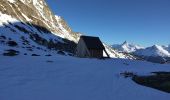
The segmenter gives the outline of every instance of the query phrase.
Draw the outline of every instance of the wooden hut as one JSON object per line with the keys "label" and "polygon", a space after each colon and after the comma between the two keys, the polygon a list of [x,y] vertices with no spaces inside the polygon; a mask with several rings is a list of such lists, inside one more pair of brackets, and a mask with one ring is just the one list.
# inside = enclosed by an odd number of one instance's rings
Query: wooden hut
{"label": "wooden hut", "polygon": [[107,52],[106,52],[105,48],[99,38],[100,37],[85,36],[81,36],[76,49],[76,53],[78,57],[82,57],[97,58],[103,58],[103,51],[107,54],[108,58],[109,56]]}

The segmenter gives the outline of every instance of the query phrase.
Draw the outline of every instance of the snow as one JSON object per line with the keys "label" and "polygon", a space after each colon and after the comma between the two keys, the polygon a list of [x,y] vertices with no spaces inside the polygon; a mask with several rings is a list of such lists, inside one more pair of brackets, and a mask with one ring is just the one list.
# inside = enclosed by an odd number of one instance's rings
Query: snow
{"label": "snow", "polygon": [[[38,45],[35,43],[31,41],[29,37],[30,37],[29,34],[25,34],[25,33],[19,30],[15,27],[13,26],[16,25],[26,29],[27,30],[33,33],[38,33],[39,35],[40,36],[45,39],[49,41],[49,40],[53,39],[51,40],[55,40],[62,43],[65,43],[61,38],[51,33],[46,34],[48,33],[41,34],[44,32],[40,33],[37,29],[38,28],[32,27],[23,22],[21,23],[22,22],[18,20],[14,18],[13,19],[10,15],[4,14],[3,15],[0,11],[0,35],[3,35],[14,40],[18,43],[21,43],[22,44],[20,37],[23,36],[33,45]],[[11,28],[5,28],[4,24],[5,25],[9,27]],[[16,32],[11,31],[11,29],[14,29]],[[12,24],[11,26],[9,23],[9,22]],[[25,24],[22,24],[23,23]],[[15,34],[12,34],[13,33]]]}
{"label": "snow", "polygon": [[164,49],[168,51],[170,54],[170,45],[166,46],[162,46],[163,48]]}
{"label": "snow", "polygon": [[[119,75],[122,72],[127,71],[134,72],[140,74],[147,73],[155,71],[170,71],[170,65],[166,65],[155,64],[147,62],[128,60],[116,59],[112,59],[104,60],[77,58],[64,56],[56,55],[49,57],[42,56],[38,57],[25,56],[21,55],[14,57],[4,57],[0,54],[0,99],[3,100],[64,100],[166,100],[170,98],[170,94],[136,84],[129,78],[125,78]],[[126,63],[130,65],[126,65]]]}
{"label": "snow", "polygon": [[18,20],[14,18],[11,17],[11,16],[4,14],[3,15],[0,11],[0,27],[2,27],[4,23],[5,24],[10,24],[8,22],[14,23],[18,22]]}
{"label": "snow", "polygon": [[6,0],[9,1],[11,3],[15,3],[17,1],[15,0]]}
{"label": "snow", "polygon": [[43,2],[40,2],[40,0],[33,0],[33,4],[39,13],[44,19],[44,20],[48,21],[48,20],[45,16],[44,11],[44,7]]}

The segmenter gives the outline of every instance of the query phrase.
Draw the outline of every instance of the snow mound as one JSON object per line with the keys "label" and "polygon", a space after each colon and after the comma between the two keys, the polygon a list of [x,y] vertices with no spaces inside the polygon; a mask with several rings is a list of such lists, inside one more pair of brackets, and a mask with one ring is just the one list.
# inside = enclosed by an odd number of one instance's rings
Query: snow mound
{"label": "snow mound", "polygon": [[15,0],[6,0],[9,1],[11,3],[15,3],[17,1]]}

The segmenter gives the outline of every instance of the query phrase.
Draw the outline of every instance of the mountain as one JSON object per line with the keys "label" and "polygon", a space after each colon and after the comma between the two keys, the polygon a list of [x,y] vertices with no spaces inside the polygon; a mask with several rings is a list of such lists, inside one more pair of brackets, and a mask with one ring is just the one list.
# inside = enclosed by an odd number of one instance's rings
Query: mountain
{"label": "mountain", "polygon": [[170,53],[170,45],[166,46],[161,46]]}
{"label": "mountain", "polygon": [[140,49],[144,48],[138,45],[132,44],[131,44],[126,41],[122,44],[120,46],[119,44],[113,45],[112,44],[112,48],[113,48],[121,52],[123,52],[130,53],[135,51],[139,49]]}
{"label": "mountain", "polygon": [[170,49],[170,45],[168,46],[164,46],[154,45],[150,47],[145,48],[138,45],[131,44],[126,41],[122,44],[120,45],[118,44],[110,46],[114,49],[118,50],[119,52],[132,53],[139,56],[149,56],[158,57],[156,56],[165,57],[170,57],[170,51],[169,53]]}
{"label": "mountain", "polygon": [[73,38],[75,37],[79,34],[75,34],[67,24],[61,17],[57,16],[55,16],[47,5],[45,1],[43,0],[1,0],[0,3],[0,9],[1,13],[5,14],[10,15],[10,16],[15,18],[22,22],[28,22],[35,25],[40,26],[42,26],[58,36],[63,37],[61,38],[66,38],[73,41],[77,41],[77,38]]}
{"label": "mountain", "polygon": [[125,41],[123,44],[119,45],[112,45],[112,49],[113,48],[119,51],[120,52],[126,53],[129,54],[129,53],[135,57],[136,58],[146,60],[151,62],[160,63],[170,62],[170,46],[164,46],[154,45],[150,47],[144,48],[140,46],[132,44],[129,44],[129,43]]}
{"label": "mountain", "polygon": [[80,34],[72,31],[71,29],[64,20],[64,19],[59,16],[53,14],[48,6],[44,0],[1,0],[0,3],[0,45],[1,51],[6,50],[4,51],[14,50],[19,52],[23,51],[26,52],[30,52],[37,51],[39,54],[39,51],[44,51],[59,50],[68,52],[73,53],[76,46],[76,44],[79,39]]}
{"label": "mountain", "polygon": [[169,63],[170,59],[170,54],[163,46],[155,45],[154,46],[148,47],[147,48],[138,50],[133,53],[133,54],[146,60],[151,62],[160,63]]}
{"label": "mountain", "polygon": [[[137,58],[130,54],[122,52],[120,52],[114,49],[106,44],[103,43],[103,45],[104,45],[107,52],[111,58],[119,58],[132,59],[137,59]],[[106,56],[105,52],[104,55],[105,56]]]}
{"label": "mountain", "polygon": [[170,53],[161,46],[157,45],[153,45],[155,46],[148,47],[144,49],[141,49],[136,51],[135,54],[142,56],[149,56],[158,57],[156,56],[165,57],[170,57]]}

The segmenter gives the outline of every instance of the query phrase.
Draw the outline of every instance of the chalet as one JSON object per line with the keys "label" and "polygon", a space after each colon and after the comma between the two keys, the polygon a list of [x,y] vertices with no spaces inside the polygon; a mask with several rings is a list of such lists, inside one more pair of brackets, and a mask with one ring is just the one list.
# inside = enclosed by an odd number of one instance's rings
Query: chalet
{"label": "chalet", "polygon": [[106,51],[104,46],[100,40],[99,37],[85,36],[81,36],[76,49],[76,54],[78,57],[82,57],[97,58],[103,58],[103,52],[105,52],[109,58],[109,56],[108,53]]}

